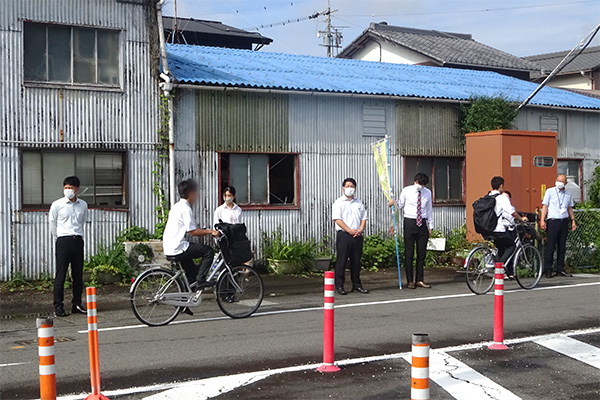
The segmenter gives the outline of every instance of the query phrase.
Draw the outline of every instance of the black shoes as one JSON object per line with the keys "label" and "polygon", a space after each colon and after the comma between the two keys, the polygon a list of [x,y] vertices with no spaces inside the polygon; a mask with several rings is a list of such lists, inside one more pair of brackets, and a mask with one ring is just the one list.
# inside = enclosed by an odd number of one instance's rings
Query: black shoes
{"label": "black shoes", "polygon": [[71,313],[74,314],[87,314],[87,312],[85,308],[81,305],[73,305],[72,308]]}
{"label": "black shoes", "polygon": [[337,290],[338,294],[342,295],[346,295],[348,294],[343,287],[338,287]]}
{"label": "black shoes", "polygon": [[65,317],[68,315],[65,312],[63,307],[60,307],[55,309],[55,316],[58,317]]}
{"label": "black shoes", "polygon": [[193,316],[194,314],[189,307],[186,307],[181,311],[185,314],[190,315],[188,316]]}
{"label": "black shoes", "polygon": [[408,282],[407,288],[410,289],[416,289],[416,286],[414,282],[410,282],[409,284]]}
{"label": "black shoes", "polygon": [[354,287],[352,288],[352,292],[358,292],[362,294],[368,294],[369,292],[370,291],[366,289],[361,286],[362,287]]}
{"label": "black shoes", "polygon": [[556,274],[559,275],[566,277],[573,277],[573,275],[565,271],[561,271]]}
{"label": "black shoes", "polygon": [[552,278],[553,276],[552,272],[553,271],[549,270],[545,272],[545,277],[548,278]]}
{"label": "black shoes", "polygon": [[214,286],[215,286],[216,282],[202,281],[197,281],[192,285],[192,289],[196,291],[208,288]]}

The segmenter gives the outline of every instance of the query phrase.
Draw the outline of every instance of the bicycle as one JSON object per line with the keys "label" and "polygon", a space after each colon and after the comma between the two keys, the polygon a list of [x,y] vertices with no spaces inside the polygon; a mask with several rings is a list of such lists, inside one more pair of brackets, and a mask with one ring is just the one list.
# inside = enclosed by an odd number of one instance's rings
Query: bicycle
{"label": "bicycle", "polygon": [[[538,249],[529,241],[536,232],[526,229],[536,223],[524,223],[516,226],[517,233],[515,236],[515,242],[516,248],[506,263],[514,261],[515,278],[520,287],[527,290],[534,288],[540,281],[543,271],[543,263],[541,255]],[[473,249],[468,255],[465,261],[466,277],[467,285],[472,292],[479,295],[484,294],[490,291],[494,284],[495,273],[495,265],[497,254],[497,249],[492,247],[486,242]]]}
{"label": "bicycle", "polygon": [[[130,289],[130,299],[133,312],[137,319],[149,326],[161,326],[166,325],[173,321],[185,307],[197,307],[201,302],[203,289],[194,291],[191,286],[181,265],[174,257],[166,257],[170,264],[170,269],[163,266],[153,267],[142,272],[134,281]],[[218,306],[223,313],[234,319],[249,317],[257,311],[260,306],[264,296],[264,285],[261,277],[253,268],[245,264],[234,266],[228,249],[227,236],[218,228],[220,236],[214,240],[219,249],[208,272],[207,281],[215,283],[214,292]]]}

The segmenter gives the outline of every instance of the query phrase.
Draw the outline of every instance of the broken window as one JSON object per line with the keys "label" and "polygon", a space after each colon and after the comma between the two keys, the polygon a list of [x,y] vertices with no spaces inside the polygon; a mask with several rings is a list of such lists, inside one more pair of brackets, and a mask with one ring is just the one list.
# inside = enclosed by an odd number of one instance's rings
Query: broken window
{"label": "broken window", "polygon": [[120,58],[119,31],[48,24],[24,22],[24,80],[31,82],[50,82],[77,85],[98,85],[119,87],[120,83]]}
{"label": "broken window", "polygon": [[414,175],[419,172],[425,173],[429,178],[429,182],[427,186],[432,192],[434,203],[463,203],[463,181],[464,159],[460,157],[405,157],[405,168],[404,179],[405,185],[409,185],[413,184]]}
{"label": "broken window", "polygon": [[221,186],[219,190],[228,185],[234,186],[236,190],[236,202],[241,205],[252,206],[279,206],[296,207],[298,203],[298,191],[297,187],[298,177],[297,163],[299,155],[293,154],[222,153],[220,157]]}
{"label": "broken window", "polygon": [[110,152],[76,151],[78,152],[26,150],[22,153],[22,204],[26,207],[45,207],[50,205],[54,200],[63,197],[63,179],[68,176],[77,175],[81,182],[79,197],[86,201],[89,205],[99,207],[121,207],[126,205],[125,199],[124,180],[125,153],[119,152]]}

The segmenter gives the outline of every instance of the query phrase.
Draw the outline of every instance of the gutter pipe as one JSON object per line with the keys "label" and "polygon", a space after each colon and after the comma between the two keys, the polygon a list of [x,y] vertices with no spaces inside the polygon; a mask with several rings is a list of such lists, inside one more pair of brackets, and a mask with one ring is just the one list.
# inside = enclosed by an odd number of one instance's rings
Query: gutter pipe
{"label": "gutter pipe", "polygon": [[167,98],[168,108],[168,138],[169,142],[168,146],[169,162],[168,181],[169,179],[169,198],[170,206],[175,205],[175,195],[176,191],[175,176],[175,162],[174,139],[173,98],[171,92],[173,89],[173,80],[171,72],[168,66],[164,33],[164,28],[162,18],[162,10],[165,0],[158,0],[156,4],[156,9],[157,21],[159,32],[158,31],[161,59],[162,72],[159,77],[163,80],[159,84],[164,96]]}

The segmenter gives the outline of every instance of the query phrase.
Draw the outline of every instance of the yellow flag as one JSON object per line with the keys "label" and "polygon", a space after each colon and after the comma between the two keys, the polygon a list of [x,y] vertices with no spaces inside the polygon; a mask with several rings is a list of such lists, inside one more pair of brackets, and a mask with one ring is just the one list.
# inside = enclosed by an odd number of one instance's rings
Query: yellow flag
{"label": "yellow flag", "polygon": [[392,197],[392,193],[390,176],[389,171],[389,161],[388,154],[389,156],[388,145],[388,140],[387,138],[372,144],[378,174],[380,183],[385,196],[389,201]]}

